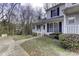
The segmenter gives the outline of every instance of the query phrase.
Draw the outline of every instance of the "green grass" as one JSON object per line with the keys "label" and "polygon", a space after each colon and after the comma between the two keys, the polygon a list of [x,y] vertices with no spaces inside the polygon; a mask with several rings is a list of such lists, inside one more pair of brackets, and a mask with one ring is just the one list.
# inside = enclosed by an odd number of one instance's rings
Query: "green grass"
{"label": "green grass", "polygon": [[20,40],[27,39],[33,37],[32,35],[15,35],[14,38],[14,40]]}
{"label": "green grass", "polygon": [[40,55],[44,56],[48,56],[49,54],[49,56],[54,55],[52,56],[56,55],[54,56],[63,55],[74,55],[74,53],[69,51],[67,51],[61,47],[58,40],[54,40],[50,38],[46,37],[41,37],[39,38],[27,41],[22,44],[21,45],[29,55],[31,55],[35,56],[33,55],[38,56],[42,56]]}

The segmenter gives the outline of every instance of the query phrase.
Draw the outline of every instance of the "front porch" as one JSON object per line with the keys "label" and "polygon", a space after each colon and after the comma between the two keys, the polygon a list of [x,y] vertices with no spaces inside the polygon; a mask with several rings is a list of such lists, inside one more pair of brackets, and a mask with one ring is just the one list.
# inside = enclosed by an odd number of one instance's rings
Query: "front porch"
{"label": "front porch", "polygon": [[52,33],[62,32],[62,22],[54,22],[50,23],[47,23],[47,32]]}
{"label": "front porch", "polygon": [[66,25],[65,28],[65,33],[68,34],[79,34],[79,25]]}
{"label": "front porch", "polygon": [[40,25],[35,25],[33,30],[32,31],[36,33],[45,34],[50,35],[48,34],[55,33],[63,32],[63,24],[62,26],[63,22],[61,21],[62,22],[58,21],[59,22],[55,21],[57,22],[49,22],[41,25],[39,24]]}

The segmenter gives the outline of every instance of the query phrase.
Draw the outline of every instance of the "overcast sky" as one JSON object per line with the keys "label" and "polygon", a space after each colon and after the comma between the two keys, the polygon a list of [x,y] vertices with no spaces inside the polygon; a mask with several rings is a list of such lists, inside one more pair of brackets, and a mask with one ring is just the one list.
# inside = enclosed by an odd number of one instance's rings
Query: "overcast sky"
{"label": "overcast sky", "polygon": [[[44,8],[43,7],[43,3],[29,3],[31,4],[33,8],[40,7],[42,7],[42,11],[45,12]],[[21,5],[24,5],[28,3],[26,3],[21,3]]]}
{"label": "overcast sky", "polygon": [[43,3],[30,3],[34,6],[32,7],[43,7]]}
{"label": "overcast sky", "polygon": [[[34,7],[43,7],[43,3],[29,3]],[[25,5],[27,3],[22,3],[20,4]]]}

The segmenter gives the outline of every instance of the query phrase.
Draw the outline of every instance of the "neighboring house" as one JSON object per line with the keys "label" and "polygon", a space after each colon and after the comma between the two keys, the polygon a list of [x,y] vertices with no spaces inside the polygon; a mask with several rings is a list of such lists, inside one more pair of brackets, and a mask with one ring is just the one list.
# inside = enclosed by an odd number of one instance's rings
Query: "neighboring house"
{"label": "neighboring house", "polygon": [[47,9],[46,10],[46,15],[47,15],[46,19],[35,21],[37,22],[33,22],[33,27],[32,31],[36,33],[45,34],[50,35],[48,34],[60,32],[64,33],[68,34],[66,33],[71,34],[79,34],[79,4],[75,3],[60,3],[55,5],[54,5],[51,7]]}

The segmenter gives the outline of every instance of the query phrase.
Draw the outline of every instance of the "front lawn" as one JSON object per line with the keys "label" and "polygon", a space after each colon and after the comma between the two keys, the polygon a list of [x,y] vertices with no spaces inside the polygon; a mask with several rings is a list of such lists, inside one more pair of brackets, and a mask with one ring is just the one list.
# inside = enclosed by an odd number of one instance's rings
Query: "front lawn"
{"label": "front lawn", "polygon": [[33,37],[32,35],[15,35],[14,38],[14,40],[18,40],[27,39]]}
{"label": "front lawn", "polygon": [[54,56],[55,54],[55,56],[62,55],[75,55],[77,54],[66,50],[61,47],[60,46],[59,42],[60,41],[56,40],[46,37],[42,37],[35,39],[26,41],[23,43],[21,45],[28,54],[34,56],[42,56],[40,55],[45,56],[52,56],[50,55]]}

